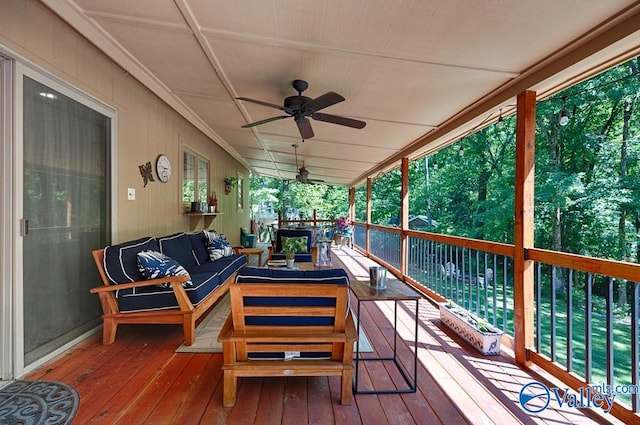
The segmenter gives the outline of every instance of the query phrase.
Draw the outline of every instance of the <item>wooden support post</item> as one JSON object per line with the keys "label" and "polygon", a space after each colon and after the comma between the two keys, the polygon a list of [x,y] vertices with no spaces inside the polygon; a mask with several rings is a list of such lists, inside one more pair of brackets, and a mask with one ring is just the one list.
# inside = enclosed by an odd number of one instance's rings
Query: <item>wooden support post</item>
{"label": "wooden support post", "polygon": [[355,187],[351,187],[349,188],[348,199],[348,216],[351,221],[355,221],[355,206],[356,202],[355,193]]}
{"label": "wooden support post", "polygon": [[402,230],[401,234],[400,249],[400,270],[402,275],[406,276],[408,273],[406,265],[407,263],[408,248],[407,237],[409,209],[409,158],[403,157],[401,163],[401,195],[400,199],[401,203],[401,221],[400,225]]}
{"label": "wooden support post", "polygon": [[524,91],[519,94],[517,100],[515,194],[514,257],[514,318],[515,334],[514,338],[516,362],[521,365],[530,365],[526,350],[534,345],[534,330],[533,326],[534,312],[534,263],[526,258],[526,249],[534,246],[534,200],[535,154],[535,131],[536,93],[532,91]]}
{"label": "wooden support post", "polygon": [[372,180],[369,176],[367,179],[366,186],[366,222],[367,226],[366,235],[366,246],[365,250],[368,255],[370,252],[370,234],[371,214],[371,204],[372,184]]}

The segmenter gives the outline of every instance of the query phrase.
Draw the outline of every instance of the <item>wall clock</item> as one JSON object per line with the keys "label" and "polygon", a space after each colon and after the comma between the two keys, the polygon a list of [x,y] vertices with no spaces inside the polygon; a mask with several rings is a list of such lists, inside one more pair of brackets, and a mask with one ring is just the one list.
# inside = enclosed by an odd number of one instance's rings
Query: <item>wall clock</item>
{"label": "wall clock", "polygon": [[168,182],[170,178],[171,174],[171,164],[169,159],[165,154],[161,154],[157,157],[156,164],[156,173],[160,181],[164,183]]}

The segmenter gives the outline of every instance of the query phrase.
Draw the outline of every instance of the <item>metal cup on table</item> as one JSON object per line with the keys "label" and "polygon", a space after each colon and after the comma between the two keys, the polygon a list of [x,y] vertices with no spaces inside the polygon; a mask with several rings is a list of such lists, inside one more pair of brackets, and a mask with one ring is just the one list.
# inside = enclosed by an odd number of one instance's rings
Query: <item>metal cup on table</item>
{"label": "metal cup on table", "polygon": [[369,286],[373,289],[380,290],[386,288],[386,280],[387,268],[380,266],[370,266],[369,269],[370,281]]}

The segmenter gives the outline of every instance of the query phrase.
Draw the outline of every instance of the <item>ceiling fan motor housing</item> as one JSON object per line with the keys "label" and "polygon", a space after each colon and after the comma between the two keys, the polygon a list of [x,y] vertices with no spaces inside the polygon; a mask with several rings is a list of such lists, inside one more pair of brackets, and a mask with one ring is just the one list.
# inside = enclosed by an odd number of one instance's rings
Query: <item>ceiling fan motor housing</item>
{"label": "ceiling fan motor housing", "polygon": [[289,97],[285,98],[284,103],[284,108],[293,112],[301,111],[303,105],[310,101],[311,98],[304,96],[299,95],[289,96]]}

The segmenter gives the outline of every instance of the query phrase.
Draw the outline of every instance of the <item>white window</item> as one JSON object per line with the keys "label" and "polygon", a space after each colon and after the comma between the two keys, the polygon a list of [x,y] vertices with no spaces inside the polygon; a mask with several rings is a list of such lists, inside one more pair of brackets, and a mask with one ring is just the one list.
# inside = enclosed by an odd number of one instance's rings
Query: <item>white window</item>
{"label": "white window", "polygon": [[185,149],[183,156],[183,169],[182,194],[183,206],[189,211],[192,202],[207,202],[209,190],[209,173],[210,171],[209,160],[201,156],[194,152]]}

